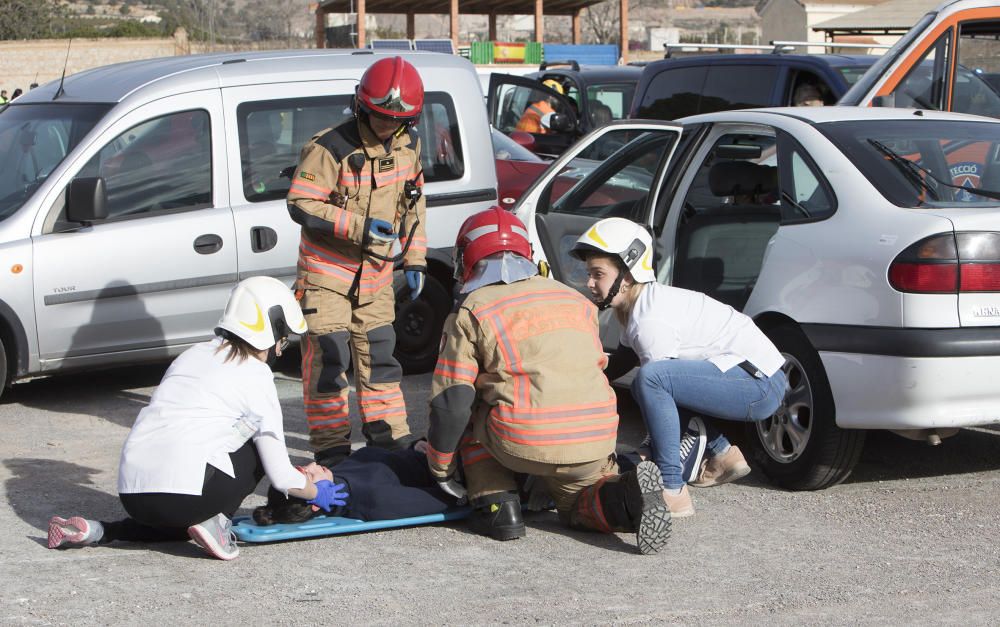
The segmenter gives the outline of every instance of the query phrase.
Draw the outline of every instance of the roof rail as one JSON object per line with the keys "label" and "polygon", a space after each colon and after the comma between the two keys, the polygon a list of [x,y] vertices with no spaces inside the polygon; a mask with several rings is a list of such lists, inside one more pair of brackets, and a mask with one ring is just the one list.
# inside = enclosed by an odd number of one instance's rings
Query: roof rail
{"label": "roof rail", "polygon": [[770,43],[776,47],[788,48],[801,47],[847,48],[884,49],[889,49],[892,45],[884,44],[851,43],[845,42],[819,42],[797,41],[780,41],[774,40]]}
{"label": "roof rail", "polygon": [[572,71],[580,72],[580,64],[575,60],[567,60],[551,61],[542,62],[539,67],[539,72],[555,66],[562,66],[569,65]]}
{"label": "roof rail", "polygon": [[704,50],[714,50],[718,52],[747,51],[757,51],[774,53],[789,52],[793,49],[791,46],[783,48],[776,45],[710,44],[711,43],[695,44],[684,43],[686,44],[664,44],[665,53],[664,58],[671,58],[673,52],[696,52]]}

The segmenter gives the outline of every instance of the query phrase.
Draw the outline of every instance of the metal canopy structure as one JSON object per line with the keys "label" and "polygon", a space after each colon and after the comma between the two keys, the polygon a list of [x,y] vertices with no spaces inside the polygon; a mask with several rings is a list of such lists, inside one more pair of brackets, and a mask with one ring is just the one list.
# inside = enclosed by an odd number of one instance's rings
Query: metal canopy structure
{"label": "metal canopy structure", "polygon": [[[489,40],[496,41],[496,15],[534,15],[535,41],[544,42],[543,15],[568,16],[572,18],[572,39],[574,44],[581,44],[581,13],[583,9],[600,3],[603,0],[462,0],[461,4],[458,0],[320,0],[316,10],[316,47],[325,47],[325,15],[331,13],[341,13],[356,14],[357,46],[362,49],[366,44],[365,19],[367,13],[380,14],[405,14],[407,18],[407,38],[415,39],[414,18],[416,14],[450,14],[450,36],[457,50],[458,44],[458,18],[460,14],[475,15],[487,15],[489,19]],[[621,55],[627,62],[628,44],[628,0],[620,0],[620,29]]]}
{"label": "metal canopy structure", "polygon": [[823,32],[828,39],[849,35],[901,35],[908,31],[923,15],[935,9],[941,4],[941,0],[889,0],[878,5],[816,24],[812,30]]}

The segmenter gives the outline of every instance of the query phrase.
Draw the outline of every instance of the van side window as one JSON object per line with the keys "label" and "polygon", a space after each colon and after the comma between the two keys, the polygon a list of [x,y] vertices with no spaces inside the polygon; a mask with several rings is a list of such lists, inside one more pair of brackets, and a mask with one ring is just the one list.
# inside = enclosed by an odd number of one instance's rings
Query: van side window
{"label": "van side window", "polygon": [[771,106],[772,102],[771,96],[777,81],[778,66],[730,65],[716,65],[709,67],[699,106],[698,113],[706,113],[718,111]]}
{"label": "van side window", "polygon": [[939,110],[945,109],[945,98],[948,88],[948,71],[951,46],[952,29],[948,30],[940,36],[896,87],[894,93],[894,107]]}
{"label": "van side window", "polygon": [[427,92],[425,96],[423,109],[417,127],[421,144],[421,162],[424,172],[424,182],[455,180],[464,177],[465,169],[458,121],[455,111],[454,103],[450,95],[443,92]]}
{"label": "van side window", "polygon": [[952,111],[1000,118],[1000,55],[1000,21],[976,21],[961,24],[956,55],[957,66],[951,106]]}
{"label": "van side window", "polygon": [[290,184],[290,171],[283,177],[282,172],[297,165],[301,148],[315,135],[326,128],[334,127],[353,116],[350,107],[350,96],[338,95],[304,98],[273,100],[241,103],[237,108],[237,118],[244,197],[252,203],[286,198]]}
{"label": "van side window", "polygon": [[123,218],[145,214],[204,208],[212,205],[212,174],[210,116],[205,110],[192,110],[167,115],[146,121],[125,131],[105,145],[83,168],[82,175],[104,177],[107,193],[108,219]]}
{"label": "van side window", "polygon": [[[301,149],[314,135],[327,128],[335,127],[353,116],[350,95],[316,97],[246,102],[236,107],[244,197],[250,202],[261,202],[286,198],[290,184],[287,171],[297,165]],[[421,143],[421,161],[427,182],[458,179],[464,175],[464,164],[455,109],[450,96],[439,92],[425,93],[424,107],[417,128]]]}
{"label": "van side window", "polygon": [[699,103],[707,71],[706,67],[684,67],[667,70],[656,74],[648,84],[637,109],[636,118],[672,120],[699,113]]}

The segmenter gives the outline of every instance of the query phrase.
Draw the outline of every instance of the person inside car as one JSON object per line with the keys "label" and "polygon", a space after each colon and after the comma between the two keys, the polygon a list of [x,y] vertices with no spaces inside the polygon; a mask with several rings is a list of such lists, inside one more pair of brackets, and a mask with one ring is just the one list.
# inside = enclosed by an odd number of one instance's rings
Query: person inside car
{"label": "person inside car", "polygon": [[[549,125],[552,115],[556,113],[557,99],[543,93],[541,98],[526,108],[516,126],[515,130],[538,134],[546,134],[551,132]],[[564,89],[560,83],[553,79],[546,79],[542,84],[560,94],[564,94]],[[540,90],[534,90],[533,93],[541,93]]]}

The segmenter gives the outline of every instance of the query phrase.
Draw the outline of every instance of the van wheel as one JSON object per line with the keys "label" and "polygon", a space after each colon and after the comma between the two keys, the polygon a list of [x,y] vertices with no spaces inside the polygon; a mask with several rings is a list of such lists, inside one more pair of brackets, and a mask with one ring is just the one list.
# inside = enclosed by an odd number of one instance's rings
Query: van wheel
{"label": "van wheel", "polygon": [[770,479],[782,487],[794,490],[819,490],[837,484],[847,478],[860,457],[866,435],[866,431],[841,429],[835,423],[835,405],[829,383],[818,354],[797,325],[785,324],[770,329],[767,334],[786,359],[782,368],[788,380],[785,399],[775,414],[766,420],[747,424],[753,459]]}
{"label": "van wheel", "polygon": [[409,290],[404,277],[400,283],[398,276],[395,285],[396,305],[394,326],[396,337],[395,356],[406,374],[417,374],[427,372],[433,369],[437,360],[443,324],[452,307],[452,298],[447,288],[433,276],[427,274],[423,291],[417,301],[410,301]]}

